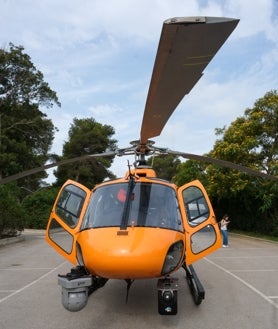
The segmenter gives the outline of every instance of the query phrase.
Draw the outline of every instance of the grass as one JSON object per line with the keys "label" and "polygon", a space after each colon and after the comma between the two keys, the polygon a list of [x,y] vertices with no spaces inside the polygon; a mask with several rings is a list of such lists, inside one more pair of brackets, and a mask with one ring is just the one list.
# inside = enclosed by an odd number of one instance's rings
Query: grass
{"label": "grass", "polygon": [[232,233],[240,234],[252,237],[257,238],[263,239],[271,241],[278,242],[278,237],[276,236],[265,235],[257,232],[249,232],[237,230],[231,230],[231,234]]}

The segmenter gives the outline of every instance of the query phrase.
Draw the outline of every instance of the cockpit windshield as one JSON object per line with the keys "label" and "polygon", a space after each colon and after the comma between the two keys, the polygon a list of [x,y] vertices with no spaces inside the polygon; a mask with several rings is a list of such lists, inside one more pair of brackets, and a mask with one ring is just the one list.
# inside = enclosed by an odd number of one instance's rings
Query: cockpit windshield
{"label": "cockpit windshield", "polygon": [[[154,183],[140,183],[136,182],[129,194],[129,199],[127,201],[128,185],[129,182],[103,186],[96,189],[92,196],[84,217],[81,229],[116,226],[121,226],[124,219],[128,226],[153,227],[158,227],[182,231],[183,229],[181,217],[175,192],[172,188],[165,185]],[[124,212],[128,201],[129,201],[128,213]]]}

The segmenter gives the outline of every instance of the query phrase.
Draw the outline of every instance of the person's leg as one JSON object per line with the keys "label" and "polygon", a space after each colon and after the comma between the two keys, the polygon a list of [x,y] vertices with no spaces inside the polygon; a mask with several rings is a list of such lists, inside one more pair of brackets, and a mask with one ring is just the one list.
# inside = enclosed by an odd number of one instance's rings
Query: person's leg
{"label": "person's leg", "polygon": [[223,246],[227,246],[228,244],[227,235],[227,231],[226,230],[222,230],[223,240]]}

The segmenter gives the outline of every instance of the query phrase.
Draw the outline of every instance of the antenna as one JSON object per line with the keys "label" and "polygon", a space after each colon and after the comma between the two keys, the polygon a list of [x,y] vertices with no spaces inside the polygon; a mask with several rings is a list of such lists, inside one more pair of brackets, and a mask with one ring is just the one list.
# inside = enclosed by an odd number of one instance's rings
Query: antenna
{"label": "antenna", "polygon": [[128,165],[127,163],[129,174],[130,177],[131,175],[131,166],[129,162],[129,160],[127,160]]}

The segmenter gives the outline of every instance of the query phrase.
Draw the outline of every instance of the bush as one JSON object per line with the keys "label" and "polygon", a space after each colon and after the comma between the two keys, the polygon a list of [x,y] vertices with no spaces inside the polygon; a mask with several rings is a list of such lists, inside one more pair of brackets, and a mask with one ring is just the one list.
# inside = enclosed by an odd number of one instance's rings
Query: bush
{"label": "bush", "polygon": [[24,229],[24,223],[26,215],[24,210],[18,201],[17,194],[18,196],[18,190],[16,186],[12,185],[0,185],[0,201],[1,199],[0,207],[0,238],[3,238],[16,235]]}
{"label": "bush", "polygon": [[59,189],[54,187],[47,187],[40,190],[31,194],[24,198],[22,205],[27,216],[25,219],[24,226],[25,228],[38,229],[45,229],[47,225],[48,219],[54,202]]}

